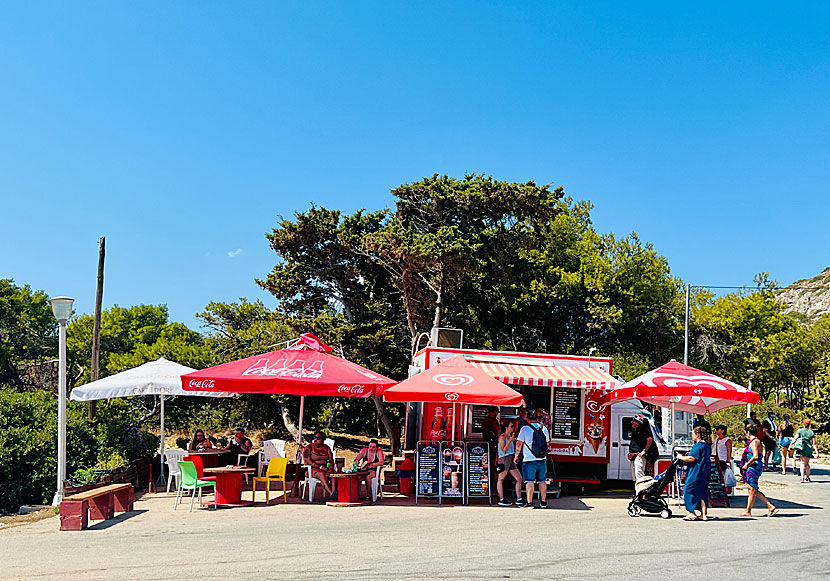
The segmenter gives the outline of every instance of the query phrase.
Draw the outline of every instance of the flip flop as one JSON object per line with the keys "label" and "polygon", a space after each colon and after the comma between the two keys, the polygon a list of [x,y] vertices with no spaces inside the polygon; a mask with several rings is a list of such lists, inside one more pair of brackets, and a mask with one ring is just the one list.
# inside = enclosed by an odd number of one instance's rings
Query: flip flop
{"label": "flip flop", "polygon": [[701,520],[700,517],[690,515],[687,516],[682,519],[685,521],[696,521]]}
{"label": "flip flop", "polygon": [[769,511],[766,516],[769,517],[770,517],[774,516],[778,514],[779,510],[777,507],[772,508],[774,509],[769,510]]}

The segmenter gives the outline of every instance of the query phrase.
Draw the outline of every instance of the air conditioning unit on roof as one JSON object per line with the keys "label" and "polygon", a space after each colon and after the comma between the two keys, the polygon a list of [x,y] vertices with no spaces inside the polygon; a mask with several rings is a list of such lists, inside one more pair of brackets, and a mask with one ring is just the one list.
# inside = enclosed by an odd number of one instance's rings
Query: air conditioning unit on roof
{"label": "air conditioning unit on roof", "polygon": [[433,347],[458,348],[462,348],[463,338],[463,329],[445,328],[433,328],[431,334],[430,345]]}

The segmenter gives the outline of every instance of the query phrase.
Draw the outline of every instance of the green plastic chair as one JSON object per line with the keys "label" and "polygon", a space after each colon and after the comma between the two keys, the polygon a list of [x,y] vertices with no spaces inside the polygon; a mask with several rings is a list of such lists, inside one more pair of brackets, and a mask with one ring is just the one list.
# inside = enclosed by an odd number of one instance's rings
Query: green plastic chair
{"label": "green plastic chair", "polygon": [[[215,482],[209,481],[199,480],[197,476],[197,472],[195,464],[189,461],[180,461],[179,465],[181,473],[180,484],[177,494],[174,506],[175,511],[185,489],[192,491],[191,498],[190,511],[191,513],[198,488],[199,493],[200,505],[202,498],[202,488],[209,486],[214,488],[214,497],[216,491],[215,486]],[[218,506],[215,497],[214,510]]]}

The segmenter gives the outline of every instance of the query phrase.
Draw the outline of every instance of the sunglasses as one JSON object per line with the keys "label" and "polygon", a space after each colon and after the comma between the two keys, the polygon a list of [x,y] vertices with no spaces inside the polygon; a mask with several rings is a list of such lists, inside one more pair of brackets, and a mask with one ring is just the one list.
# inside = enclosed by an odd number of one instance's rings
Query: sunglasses
{"label": "sunglasses", "polygon": [[313,440],[317,441],[321,441],[324,439],[321,437],[314,437]]}

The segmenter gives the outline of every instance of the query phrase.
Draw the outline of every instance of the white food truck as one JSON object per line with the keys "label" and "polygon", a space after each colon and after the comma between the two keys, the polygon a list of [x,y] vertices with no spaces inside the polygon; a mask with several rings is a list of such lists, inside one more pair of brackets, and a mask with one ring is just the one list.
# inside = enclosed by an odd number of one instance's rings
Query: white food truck
{"label": "white food truck", "polygon": [[[602,480],[632,480],[632,473],[628,458],[632,418],[638,414],[646,416],[663,457],[670,457],[670,452],[649,412],[636,399],[603,406],[605,396],[619,383],[613,376],[613,363],[611,358],[516,352],[502,352],[441,347],[427,347],[416,353],[410,372],[412,376],[451,357],[461,356],[491,375],[523,394],[527,408],[541,408],[549,414],[551,438],[550,451],[557,476],[590,477]],[[411,403],[407,432],[407,442],[448,438],[454,426],[455,433],[466,441],[482,440],[482,423],[490,406],[462,405],[448,403]],[[512,407],[500,407],[501,421],[518,418],[518,409]]]}

